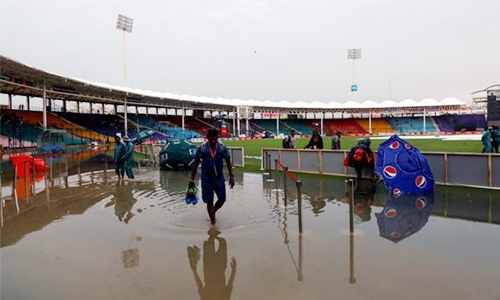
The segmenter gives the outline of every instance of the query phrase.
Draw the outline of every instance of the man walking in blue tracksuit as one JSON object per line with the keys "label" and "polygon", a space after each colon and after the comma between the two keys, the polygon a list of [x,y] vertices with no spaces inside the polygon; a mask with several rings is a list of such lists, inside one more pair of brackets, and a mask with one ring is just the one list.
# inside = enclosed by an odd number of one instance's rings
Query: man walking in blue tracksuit
{"label": "man walking in blue tracksuit", "polygon": [[[223,162],[225,159],[229,174],[229,185],[232,189],[234,186],[234,177],[232,167],[228,150],[224,144],[218,142],[218,131],[212,128],[207,131],[207,136],[208,141],[204,142],[197,150],[192,169],[190,180],[188,185],[192,188],[195,184],[194,181],[200,160],[202,164],[201,171],[202,197],[203,201],[207,204],[207,210],[212,224],[216,223],[215,213],[222,207],[226,200],[225,179],[223,173]],[[214,207],[214,192],[217,196],[217,201]]]}

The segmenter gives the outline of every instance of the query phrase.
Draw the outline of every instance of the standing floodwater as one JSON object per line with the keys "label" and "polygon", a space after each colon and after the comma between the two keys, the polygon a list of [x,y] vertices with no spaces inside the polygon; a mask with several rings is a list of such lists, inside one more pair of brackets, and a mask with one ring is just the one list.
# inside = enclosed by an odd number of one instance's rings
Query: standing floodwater
{"label": "standing floodwater", "polygon": [[[135,169],[135,180],[119,182],[113,168],[107,171],[95,169],[95,164],[89,163],[80,167],[81,175],[71,168],[66,180],[39,178],[35,185],[35,195],[28,198],[19,197],[19,213],[9,194],[13,179],[3,178],[3,196],[8,198],[2,211],[4,223],[1,233],[1,299],[306,299],[500,299],[498,280],[500,276],[500,193],[468,189],[437,188],[433,201],[415,198],[416,206],[405,206],[399,202],[389,202],[380,184],[375,193],[356,193],[353,200],[345,191],[344,180],[324,177],[302,176],[302,235],[298,231],[297,193],[292,182],[288,182],[287,204],[283,201],[282,178],[276,182],[261,174],[235,173],[235,189],[227,189],[227,202],[217,216],[217,224],[212,228],[203,203],[193,205],[185,203],[186,184],[189,180],[189,172],[160,171],[155,168]],[[353,205],[355,234],[349,238],[349,205]],[[400,212],[403,217],[395,219],[395,212]]]}

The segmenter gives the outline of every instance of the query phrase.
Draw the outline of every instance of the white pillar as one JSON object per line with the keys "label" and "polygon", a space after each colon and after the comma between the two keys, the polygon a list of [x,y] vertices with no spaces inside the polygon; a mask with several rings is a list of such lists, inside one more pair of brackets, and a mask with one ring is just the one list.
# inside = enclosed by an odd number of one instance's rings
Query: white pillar
{"label": "white pillar", "polygon": [[241,108],[237,107],[237,134],[238,138],[241,132],[240,129],[240,109]]}
{"label": "white pillar", "polygon": [[182,103],[181,115],[182,125],[182,130],[184,134],[185,128],[185,114],[184,103]]}
{"label": "white pillar", "polygon": [[372,134],[372,120],[371,109],[369,109],[369,133]]}
{"label": "white pillar", "polygon": [[47,130],[47,103],[46,90],[46,86],[45,81],[44,79],[43,96],[43,129],[44,131]]}
{"label": "white pillar", "polygon": [[236,136],[237,136],[236,131],[236,114],[234,106],[233,109],[233,118],[232,116],[233,121],[232,125],[233,137]]}
{"label": "white pillar", "polygon": [[426,110],[424,107],[423,112],[423,132],[426,133]]}
{"label": "white pillar", "polygon": [[279,133],[279,119],[280,113],[281,112],[277,111],[276,127],[276,134],[278,137]]}
{"label": "white pillar", "polygon": [[248,105],[246,108],[246,136],[250,135],[249,134],[249,118],[248,113],[249,113],[248,109]]}
{"label": "white pillar", "polygon": [[320,117],[321,115],[320,121],[321,135],[325,134],[324,133],[324,121],[323,123],[324,118],[324,114],[322,111],[321,113]]}

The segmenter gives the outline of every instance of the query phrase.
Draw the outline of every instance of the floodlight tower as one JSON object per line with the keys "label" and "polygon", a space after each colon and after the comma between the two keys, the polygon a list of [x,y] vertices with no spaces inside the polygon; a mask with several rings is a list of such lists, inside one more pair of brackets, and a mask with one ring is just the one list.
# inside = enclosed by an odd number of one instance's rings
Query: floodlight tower
{"label": "floodlight tower", "polygon": [[357,59],[361,59],[361,49],[348,49],[348,59],[352,59],[353,61],[353,82],[351,86],[351,91],[353,94],[353,101],[356,101],[356,93],[358,89],[357,82],[356,84],[357,79],[356,79],[355,60]]}
{"label": "floodlight tower", "polygon": [[[125,37],[126,37],[125,33],[128,32],[132,32],[133,23],[133,19],[128,17],[121,14],[119,14],[118,17],[117,21],[116,26],[117,29],[123,31],[123,60],[124,58],[123,65],[123,86],[125,89],[126,85],[126,48]],[[127,97],[125,93],[124,106],[124,119],[125,119],[124,123],[125,135],[128,135],[128,130],[127,107]]]}

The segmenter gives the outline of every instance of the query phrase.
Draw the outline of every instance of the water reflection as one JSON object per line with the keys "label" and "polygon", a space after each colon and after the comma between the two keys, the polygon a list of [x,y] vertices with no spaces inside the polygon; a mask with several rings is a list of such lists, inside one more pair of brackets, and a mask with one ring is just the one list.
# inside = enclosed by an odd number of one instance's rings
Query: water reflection
{"label": "water reflection", "polygon": [[419,231],[424,227],[428,220],[431,213],[434,202],[434,194],[423,194],[419,195],[402,195],[398,197],[390,197],[386,202],[383,211],[374,215],[376,215],[380,236],[389,240],[395,243],[397,243]]}
{"label": "water reflection", "polygon": [[354,219],[354,223],[358,224],[363,222],[367,222],[371,220],[371,213],[372,209],[371,207],[375,202],[375,196],[377,188],[377,183],[370,180],[361,179],[356,181],[356,185],[354,189],[354,193],[350,190],[346,191],[344,201],[349,205],[353,205]]}
{"label": "water reflection", "polygon": [[105,204],[105,207],[108,207],[114,204],[114,211],[119,221],[128,224],[131,218],[136,215],[132,211],[134,205],[137,201],[133,194],[135,182],[124,182],[123,180],[119,180],[116,184],[115,189],[113,193],[113,198],[109,202]]}
{"label": "water reflection", "polygon": [[[193,273],[198,289],[200,299],[205,300],[230,300],[233,289],[233,284],[235,279],[237,263],[236,259],[232,257],[230,264],[231,271],[229,279],[226,285],[227,251],[227,243],[225,239],[219,236],[221,233],[212,227],[208,232],[209,238],[203,244],[203,275],[205,283],[204,285],[198,273],[197,266],[201,256],[200,250],[196,245],[192,247],[188,246],[187,249],[190,267]],[[219,246],[216,249],[216,240]]]}

